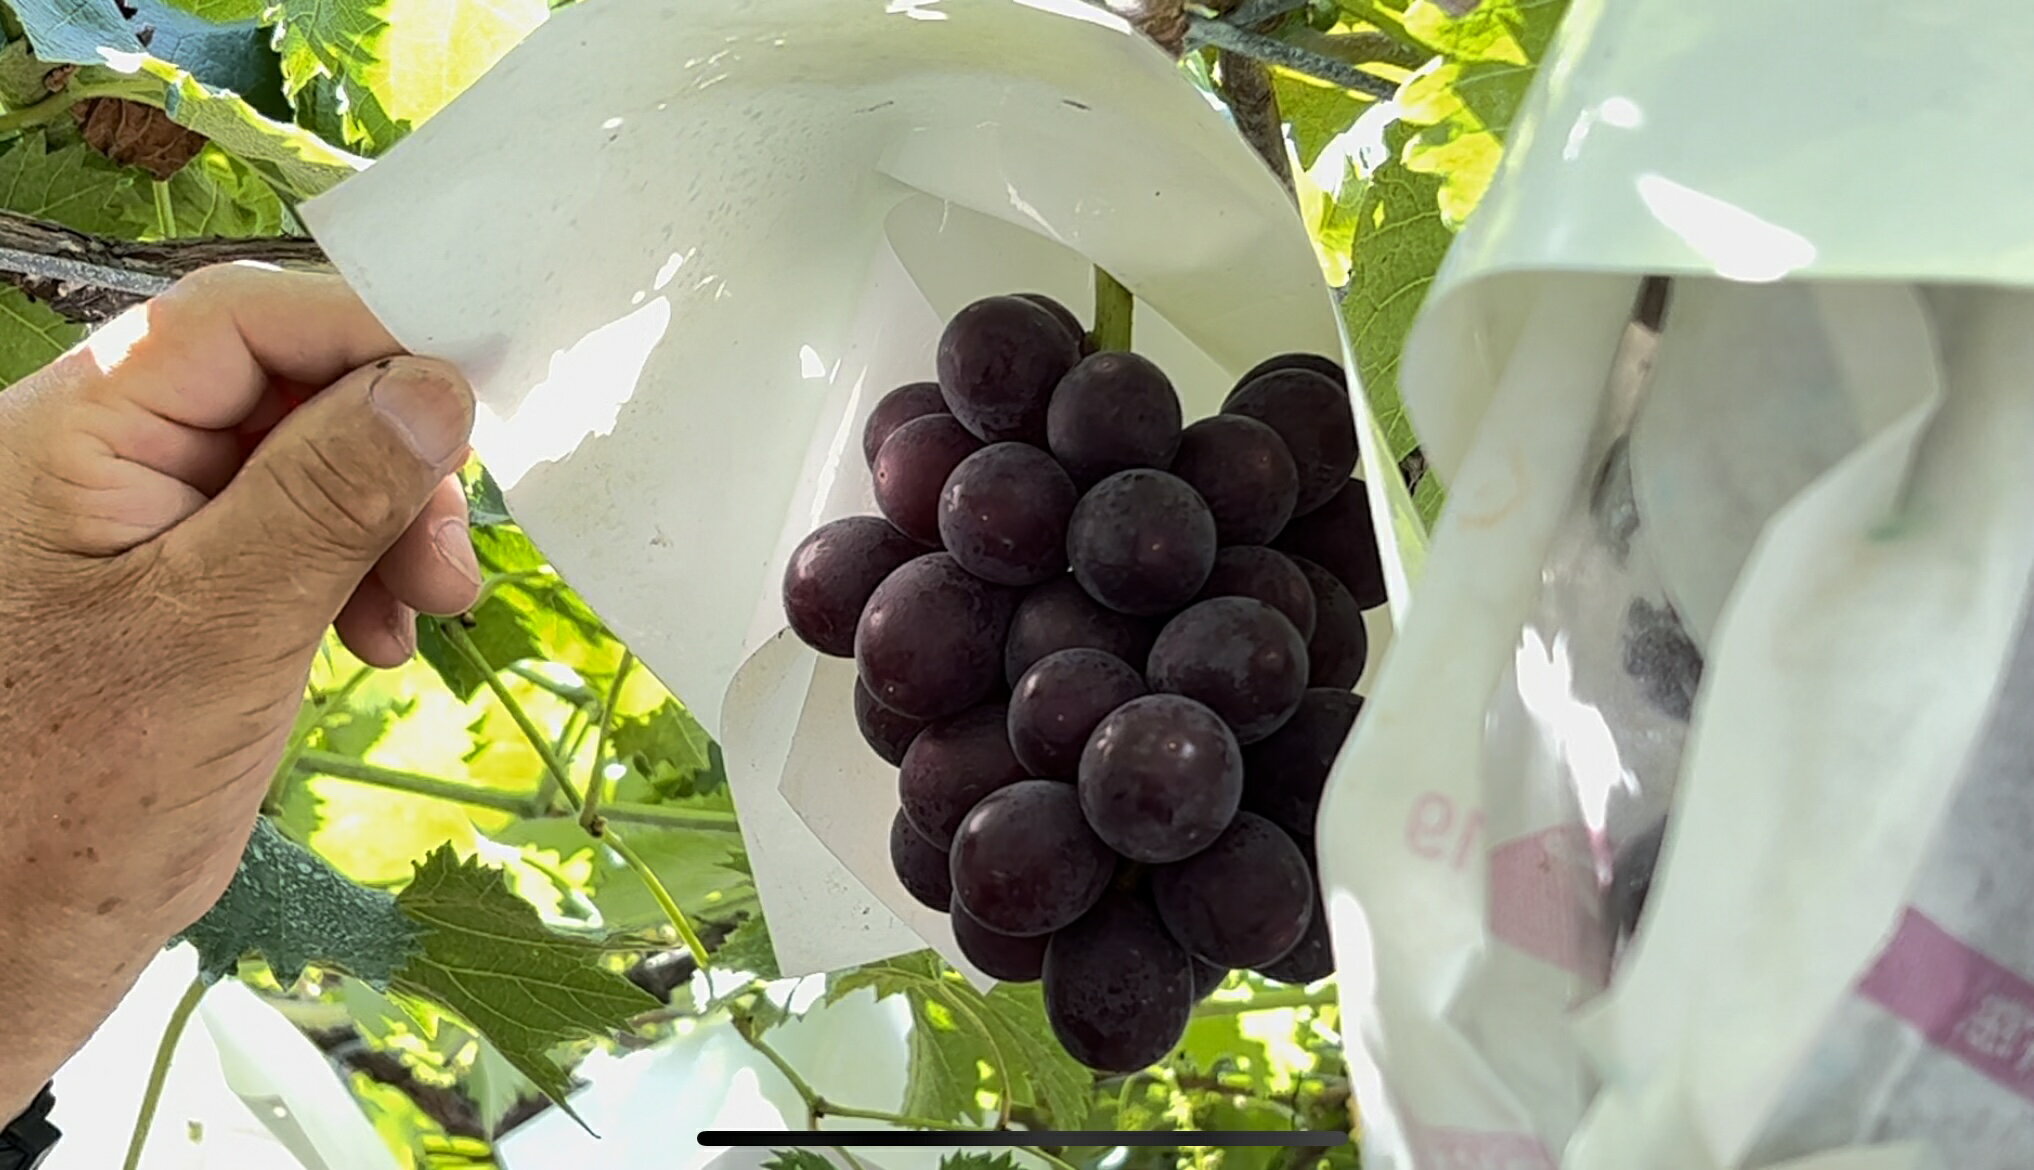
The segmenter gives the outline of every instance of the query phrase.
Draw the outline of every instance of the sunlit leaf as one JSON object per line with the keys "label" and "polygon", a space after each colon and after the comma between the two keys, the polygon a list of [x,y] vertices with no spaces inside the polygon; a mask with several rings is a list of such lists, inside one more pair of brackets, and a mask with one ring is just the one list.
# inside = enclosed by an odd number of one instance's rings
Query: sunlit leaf
{"label": "sunlit leaf", "polygon": [[294,95],[320,77],[333,78],[345,100],[344,128],[349,145],[375,154],[387,149],[458,95],[548,16],[548,6],[541,0],[280,0],[281,49],[287,88]]}
{"label": "sunlit leaf", "polygon": [[[1398,392],[1397,373],[1407,334],[1454,234],[1436,204],[1441,180],[1393,162],[1379,168],[1364,186],[1355,212],[1354,267],[1342,308],[1366,395],[1389,444],[1392,459],[1399,459],[1419,445]],[[1387,128],[1386,141],[1396,160],[1414,131],[1401,123]]]}
{"label": "sunlit leaf", "polygon": [[331,146],[303,128],[268,118],[239,96],[204,85],[184,69],[153,57],[144,57],[139,64],[139,72],[162,83],[162,107],[174,121],[201,134],[255,170],[283,196],[301,202],[325,191],[360,170],[365,161]]}
{"label": "sunlit leaf", "polygon": [[1301,166],[1311,168],[1325,147],[1348,130],[1372,103],[1336,86],[1316,82],[1282,70],[1272,72],[1273,89],[1279,111],[1289,123]]}

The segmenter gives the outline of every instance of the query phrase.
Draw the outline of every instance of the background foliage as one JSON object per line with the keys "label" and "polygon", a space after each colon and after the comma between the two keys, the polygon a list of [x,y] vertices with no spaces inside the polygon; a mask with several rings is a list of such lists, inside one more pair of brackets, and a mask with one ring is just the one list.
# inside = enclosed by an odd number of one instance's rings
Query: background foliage
{"label": "background foliage", "polygon": [[[645,673],[513,524],[479,467],[468,473],[485,594],[464,618],[422,622],[419,656],[400,671],[370,672],[333,642],[325,648],[267,805],[271,821],[232,895],[193,936],[213,972],[247,980],[332,1054],[386,1142],[408,1166],[491,1166],[491,1139],[565,1093],[575,1061],[596,1046],[640,1048],[698,1019],[726,1019],[768,1053],[770,1031],[788,1017],[737,827],[717,746],[680,701]],[[301,235],[291,207],[361,168],[446,104],[565,0],[0,0],[0,208],[120,240],[161,241]],[[1510,122],[1558,23],[1564,0],[1256,0],[1201,10],[1154,6],[1185,28],[1182,75],[1218,97],[1239,97],[1238,70],[1265,61],[1298,206],[1343,309],[1368,395],[1423,518],[1437,514],[1443,490],[1424,468],[1395,388],[1399,347],[1449,242],[1490,184]],[[978,993],[924,952],[828,977],[824,997],[903,997],[914,1021],[903,1101],[822,1102],[784,1065],[814,1114],[1075,1128],[1335,1128],[1353,1126],[1330,989],[1274,989],[1239,976],[1201,1011],[1175,1057],[1137,1077],[1094,1078],[1051,1043],[1035,986]],[[83,330],[13,283],[0,283],[0,385],[22,377],[79,339]],[[1315,1159],[1271,1151],[1050,1150],[1067,1164],[1135,1169],[1184,1161],[1257,1170]],[[696,929],[718,978],[704,981],[644,870]],[[595,784],[626,854],[582,828],[573,809]],[[318,858],[307,880],[273,858]],[[1237,106],[1239,126],[1268,112]],[[1318,1159],[1351,1165],[1353,1149]]]}

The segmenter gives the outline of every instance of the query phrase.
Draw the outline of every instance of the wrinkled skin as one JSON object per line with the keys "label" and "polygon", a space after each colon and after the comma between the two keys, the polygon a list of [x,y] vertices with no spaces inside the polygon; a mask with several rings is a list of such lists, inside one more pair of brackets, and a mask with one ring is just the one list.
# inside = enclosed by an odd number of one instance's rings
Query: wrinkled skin
{"label": "wrinkled skin", "polygon": [[329,628],[369,665],[398,666],[414,653],[416,613],[457,613],[474,602],[480,585],[455,472],[468,456],[472,393],[449,366],[407,356],[338,278],[239,266],[195,273],[0,396],[0,734],[11,754],[0,788],[0,1019],[7,1022],[8,1059],[0,1064],[0,1118],[13,1117],[107,1017],[157,951],[209,908],[231,879],[298,710],[314,655]]}

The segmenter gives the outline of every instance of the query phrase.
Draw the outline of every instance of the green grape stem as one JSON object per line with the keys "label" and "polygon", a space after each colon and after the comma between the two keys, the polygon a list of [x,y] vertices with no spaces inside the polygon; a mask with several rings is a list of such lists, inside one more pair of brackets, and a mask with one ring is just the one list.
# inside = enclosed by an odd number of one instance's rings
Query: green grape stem
{"label": "green grape stem", "polygon": [[[549,777],[575,812],[583,811],[585,803],[573,785],[565,765],[545,735],[500,678],[460,621],[446,618],[439,623],[444,636],[462,658],[481,677],[545,765]],[[703,971],[711,960],[700,937],[653,869],[612,829],[594,839],[605,841],[639,876]]]}
{"label": "green grape stem", "polygon": [[173,1009],[158,1045],[123,1164],[123,1170],[138,1170],[147,1139],[157,1114],[175,1052],[191,1019],[208,989],[204,979],[194,979]]}

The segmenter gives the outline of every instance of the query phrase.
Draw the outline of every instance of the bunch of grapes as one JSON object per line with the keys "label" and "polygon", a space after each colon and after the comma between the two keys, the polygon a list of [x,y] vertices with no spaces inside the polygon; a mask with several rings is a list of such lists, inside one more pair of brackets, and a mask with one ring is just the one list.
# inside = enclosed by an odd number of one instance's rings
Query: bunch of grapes
{"label": "bunch of grapes", "polygon": [[1003,981],[1043,980],[1047,1012],[1060,1043],[1085,1066],[1111,1073],[1145,1068],[1177,1044],[1194,1006],[1236,968],[1302,984],[1333,970],[1311,836],[1327,774],[1362,705],[1353,690],[1368,656],[1363,611],[1386,600],[1343,370],[1319,355],[1281,354],[1247,372],[1215,416],[1185,425],[1175,388],[1155,364],[1133,352],[1098,351],[1074,314],[1048,297],[994,296],[967,306],[944,327],[934,381],[897,387],[872,410],[862,441],[881,515],[848,517],[818,528],[793,553],[783,585],[788,623],[812,647],[856,662],[855,717],[870,747],[899,770],[901,807],[889,830],[892,860],[903,887],[927,906],[948,913],[958,948],[981,970]]}

